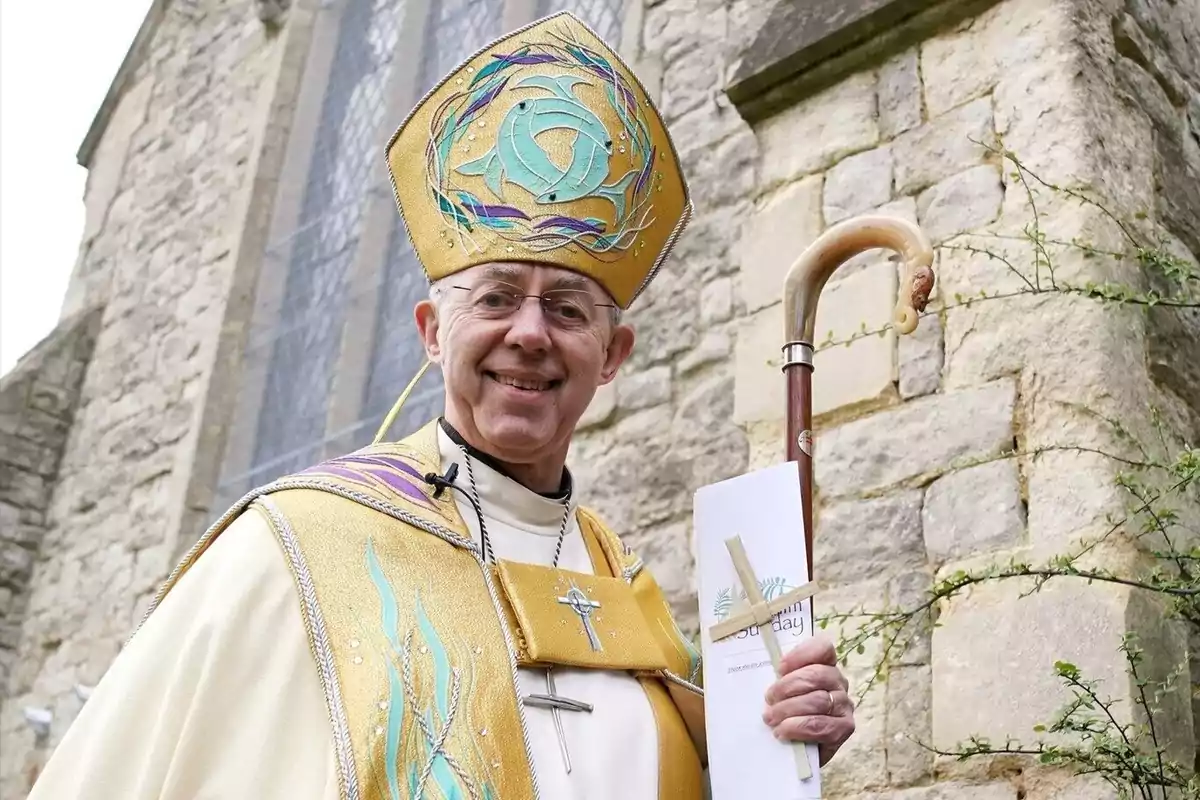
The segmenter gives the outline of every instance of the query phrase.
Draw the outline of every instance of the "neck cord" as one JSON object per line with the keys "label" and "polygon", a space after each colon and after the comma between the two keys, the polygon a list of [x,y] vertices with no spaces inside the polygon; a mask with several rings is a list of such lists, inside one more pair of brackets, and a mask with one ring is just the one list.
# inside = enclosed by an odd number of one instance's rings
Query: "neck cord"
{"label": "neck cord", "polygon": [[[495,559],[481,506],[476,482],[473,473],[471,456],[466,447],[460,445],[460,449],[463,454],[470,483],[471,495],[470,499],[478,518],[480,529],[482,554],[486,563],[494,563]],[[567,526],[570,516],[570,495],[569,492],[564,502],[564,514],[562,519],[554,557],[551,566],[556,568],[563,548]]]}

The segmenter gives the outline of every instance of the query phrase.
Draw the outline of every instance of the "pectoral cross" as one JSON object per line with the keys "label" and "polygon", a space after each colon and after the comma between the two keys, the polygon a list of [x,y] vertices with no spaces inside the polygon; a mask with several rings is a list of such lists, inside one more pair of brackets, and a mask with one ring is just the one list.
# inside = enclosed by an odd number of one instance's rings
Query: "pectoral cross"
{"label": "pectoral cross", "polygon": [[594,652],[602,649],[600,640],[592,624],[590,616],[594,610],[600,608],[600,603],[592,600],[579,588],[572,586],[565,596],[557,598],[558,602],[571,608],[580,618],[582,622],[591,647]]}
{"label": "pectoral cross", "polygon": [[587,703],[559,696],[556,690],[552,669],[546,668],[546,682],[547,690],[546,694],[532,694],[523,698],[523,703],[528,706],[550,709],[555,726],[566,771],[569,775],[572,769],[569,754],[559,712],[563,710],[589,713],[593,711],[593,706]]}

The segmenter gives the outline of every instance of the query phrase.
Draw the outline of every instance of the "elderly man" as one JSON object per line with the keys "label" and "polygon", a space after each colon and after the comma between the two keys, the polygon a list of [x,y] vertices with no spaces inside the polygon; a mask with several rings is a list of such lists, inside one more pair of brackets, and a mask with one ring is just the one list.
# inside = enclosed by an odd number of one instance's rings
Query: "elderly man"
{"label": "elderly man", "polygon": [[[585,509],[565,463],[575,427],[598,387],[612,380],[634,346],[634,332],[620,316],[657,272],[687,219],[689,201],[668,134],[636,79],[609,49],[571,16],[560,13],[497,41],[461,65],[425,98],[388,145],[400,211],[433,290],[415,309],[415,324],[430,360],[444,372],[445,414],[397,443],[381,443],[284,478],[249,495],[221,517],[168,580],[146,621],[110,669],[52,758],[33,792],[34,799],[359,798],[549,798],[696,799],[704,795],[704,736],[699,653],[677,626],[649,570],[595,514]],[[763,700],[763,718],[780,739],[819,742],[826,761],[854,730],[853,711],[828,641],[814,640],[787,655],[783,675]]]}

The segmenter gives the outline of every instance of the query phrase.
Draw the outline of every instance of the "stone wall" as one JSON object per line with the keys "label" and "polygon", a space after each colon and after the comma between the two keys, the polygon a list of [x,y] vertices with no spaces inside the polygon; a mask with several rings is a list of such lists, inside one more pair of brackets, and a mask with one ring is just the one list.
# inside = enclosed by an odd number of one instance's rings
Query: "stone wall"
{"label": "stone wall", "polygon": [[47,513],[61,458],[78,402],[80,385],[93,349],[101,312],[93,310],[66,319],[44,340],[30,352],[0,381],[0,709],[7,694],[8,681],[16,656],[22,622],[28,603],[28,590],[34,562],[47,526]]}
{"label": "stone wall", "polygon": [[[1104,249],[1128,245],[1107,213],[1041,188],[1032,206],[1024,185],[987,145],[1001,139],[1041,179],[1089,193],[1188,260],[1196,257],[1197,51],[1195,3],[1010,0],[978,7],[964,23],[933,25],[896,39],[824,88],[747,125],[721,92],[770,10],[770,4],[664,0],[647,11],[643,58],[662,67],[661,101],[691,180],[698,212],[669,265],[631,316],[640,338],[632,363],[595,401],[573,464],[600,496],[599,508],[648,559],[690,630],[697,624],[689,537],[692,493],[698,486],[782,459],[784,396],[779,368],[782,279],[794,259],[828,226],[853,215],[878,211],[918,221],[938,246],[936,301],[913,336],[862,334],[886,327],[898,287],[895,264],[870,253],[839,270],[821,297],[817,339],[850,343],[820,349],[815,372],[818,612],[914,604],[938,578],[998,561],[1047,559],[1105,532],[1126,507],[1114,459],[1136,452],[1104,420],[1118,420],[1143,443],[1157,442],[1149,408],[1162,410],[1168,450],[1196,440],[1197,318],[1188,312],[1112,307],[1062,291],[1024,292],[1025,282],[987,249],[1028,270],[1038,257],[1024,236],[1032,223],[1062,243],[1078,237]],[[859,707],[860,730],[825,775],[828,794],[901,797],[1104,797],[1103,786],[1051,772],[1019,771],[1028,763],[936,760],[925,745],[953,748],[972,735],[1025,740],[1069,698],[1053,671],[1058,658],[1076,663],[1130,710],[1133,689],[1118,647],[1125,632],[1139,633],[1156,677],[1188,661],[1188,642],[1152,599],[1128,589],[1060,582],[1027,599],[1028,582],[987,585],[938,610],[940,627],[917,635]],[[1061,283],[1118,280],[1142,287],[1154,278],[1129,261],[1084,257],[1079,249],[1049,244]],[[1174,754],[1189,764],[1195,741],[1191,703],[1182,693],[1167,700],[1163,715]],[[1115,535],[1087,563],[1129,566],[1145,556],[1140,544]],[[878,644],[849,662],[853,685],[865,684]],[[966,304],[981,291],[1015,296]]]}
{"label": "stone wall", "polygon": [[[941,576],[1000,557],[1040,558],[1104,530],[1108,514],[1123,510],[1112,462],[1089,451],[1126,452],[1101,419],[1120,419],[1143,439],[1151,436],[1146,408],[1162,407],[1173,446],[1200,434],[1200,320],[1177,312],[1109,309],[1088,299],[1052,293],[965,305],[959,296],[1022,289],[1019,277],[977,249],[1002,249],[1013,261],[1031,261],[1018,239],[1034,218],[1023,188],[981,143],[999,134],[1042,178],[1096,192],[1119,213],[1142,216],[1142,230],[1166,234],[1179,255],[1194,258],[1200,149],[1195,3],[1154,0],[1013,0],[971,4],[972,18],[899,37],[821,89],[749,125],[723,92],[776,5],[769,0],[647,0],[638,63],[667,118],[692,186],[697,213],[666,268],[630,315],[640,340],[630,363],[590,408],[570,462],[597,508],[646,557],[689,631],[697,621],[690,539],[692,492],[783,457],[780,282],[795,257],[832,223],[873,210],[918,221],[939,245],[936,301],[914,336],[860,335],[886,323],[898,285],[893,262],[872,253],[841,269],[822,295],[817,336],[854,341],[820,349],[816,373],[818,614],[861,604],[909,603]],[[288,95],[271,92],[298,3],[157,2],[160,17],[93,153],[87,196],[88,224],[66,310],[105,305],[33,569],[8,704],[0,713],[0,797],[19,797],[81,705],[80,693],[106,670],[178,550],[180,529],[193,534],[214,481],[225,387],[213,365],[235,358],[255,237],[271,209],[247,200],[255,182],[270,196],[263,151],[287,132],[266,130]],[[1071,659],[1119,694],[1129,689],[1115,646],[1121,633],[1136,629],[1153,644],[1156,666],[1182,663],[1187,647],[1150,601],[1131,591],[1058,584],[1027,600],[1013,584],[987,586],[939,610],[941,628],[919,636],[859,708],[860,731],[826,773],[827,793],[925,800],[968,796],[1009,800],[1105,796],[1055,774],[1011,779],[1015,766],[941,763],[915,741],[951,746],[969,734],[1025,736],[1063,700],[1052,660]],[[1103,214],[1043,195],[1038,210],[1053,238],[1119,246],[1120,234]],[[1055,249],[1062,279],[1150,280],[1135,267]],[[1179,749],[1192,747],[1194,709],[1181,700],[1169,708]],[[40,738],[20,713],[26,706],[50,713],[49,733]],[[1097,553],[1109,562],[1138,557],[1126,542]],[[865,681],[870,649],[849,664],[856,687]]]}
{"label": "stone wall", "polygon": [[[86,200],[88,222],[66,309],[105,305],[49,510],[41,548],[33,567],[32,588],[0,728],[0,797],[22,797],[43,759],[71,722],[83,702],[73,687],[94,685],[116,655],[173,562],[185,494],[198,447],[199,420],[222,327],[250,188],[263,144],[263,89],[271,86],[282,38],[259,20],[254,4],[224,0],[154,3],[152,28],[140,43],[102,137],[93,150]],[[38,736],[21,715],[24,707],[41,709],[52,717],[47,736]]]}

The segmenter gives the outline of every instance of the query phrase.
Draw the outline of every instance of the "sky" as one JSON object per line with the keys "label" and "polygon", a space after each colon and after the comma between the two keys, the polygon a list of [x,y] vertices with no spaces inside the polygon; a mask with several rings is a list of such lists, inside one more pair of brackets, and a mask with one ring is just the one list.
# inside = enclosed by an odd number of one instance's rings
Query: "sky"
{"label": "sky", "polygon": [[75,162],[77,151],[150,5],[149,0],[4,0],[0,7],[0,375],[6,374],[22,355],[53,330],[57,323],[70,274],[74,266],[84,222],[83,196],[87,172]]}

